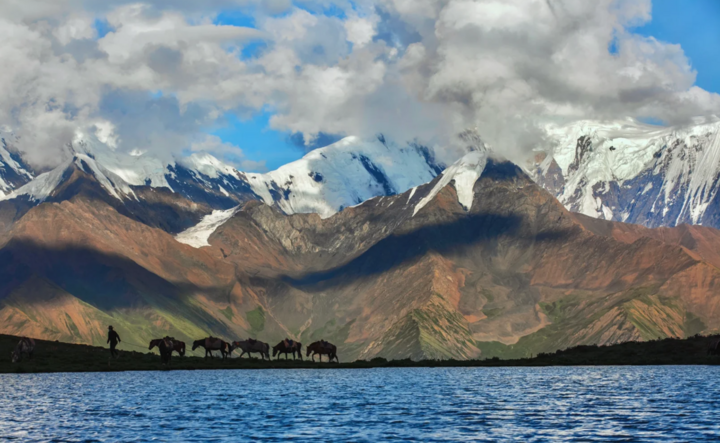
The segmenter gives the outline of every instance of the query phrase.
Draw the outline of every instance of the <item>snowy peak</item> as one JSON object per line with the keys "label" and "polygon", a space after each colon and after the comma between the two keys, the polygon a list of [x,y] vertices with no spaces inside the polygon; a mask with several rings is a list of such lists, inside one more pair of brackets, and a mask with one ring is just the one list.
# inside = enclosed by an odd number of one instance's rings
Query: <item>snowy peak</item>
{"label": "snowy peak", "polygon": [[354,206],[374,197],[393,195],[430,181],[444,169],[444,165],[438,164],[428,148],[416,145],[396,146],[381,139],[367,141],[356,137],[348,137],[332,145],[311,152],[301,159],[266,174],[245,174],[253,190],[265,203],[276,206],[287,214],[300,213],[317,213],[325,219],[346,207]]}
{"label": "snowy peak", "polygon": [[720,121],[679,128],[669,128],[646,125],[627,120],[616,122],[582,122],[564,127],[549,127],[548,132],[552,145],[552,154],[535,162],[532,173],[536,181],[548,189],[570,210],[599,218],[643,224],[647,226],[674,226],[681,223],[704,224],[720,228],[720,204],[717,193],[720,174]]}
{"label": "snowy peak", "polygon": [[449,184],[452,183],[457,193],[459,203],[468,211],[471,209],[474,195],[473,188],[476,182],[480,177],[487,163],[487,150],[480,150],[468,153],[463,157],[445,170],[429,194],[419,201],[414,210],[413,216],[436,197],[439,192]]}
{"label": "snowy peak", "polygon": [[51,197],[62,183],[70,177],[75,169],[94,177],[97,181],[110,195],[119,200],[130,198],[137,199],[130,185],[121,178],[101,165],[93,158],[85,154],[77,154],[72,158],[66,161],[51,171],[41,174],[26,184],[6,195],[0,197],[0,200],[11,200],[24,197],[33,202],[40,203]]}
{"label": "snowy peak", "polygon": [[93,138],[79,134],[70,146],[70,151],[79,156],[86,156],[91,158],[107,172],[121,179],[125,183],[132,186],[169,187],[166,177],[167,173],[167,165],[158,158],[146,154],[138,153],[128,154],[116,151]]}

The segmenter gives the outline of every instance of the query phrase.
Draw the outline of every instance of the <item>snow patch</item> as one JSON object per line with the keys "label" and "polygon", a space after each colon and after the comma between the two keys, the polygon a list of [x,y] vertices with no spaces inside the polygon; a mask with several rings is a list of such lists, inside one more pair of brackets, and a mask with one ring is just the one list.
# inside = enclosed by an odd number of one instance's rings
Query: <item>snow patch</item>
{"label": "snow patch", "polygon": [[408,198],[407,204],[409,204],[413,197],[417,189],[417,186],[412,188]]}
{"label": "snow patch", "polygon": [[214,210],[211,214],[207,215],[196,225],[174,236],[178,242],[186,244],[196,248],[211,246],[208,242],[209,237],[222,225],[230,219],[240,210],[239,206],[226,210]]}

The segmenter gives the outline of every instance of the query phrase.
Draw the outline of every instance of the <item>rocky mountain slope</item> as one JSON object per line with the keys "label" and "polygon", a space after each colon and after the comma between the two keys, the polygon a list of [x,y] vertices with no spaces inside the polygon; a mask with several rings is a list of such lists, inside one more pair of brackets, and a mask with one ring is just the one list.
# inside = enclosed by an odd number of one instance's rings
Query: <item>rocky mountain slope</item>
{"label": "rocky mountain slope", "polygon": [[[579,344],[599,344],[716,332],[720,327],[718,232],[710,228],[684,227],[656,230],[572,214],[514,164],[488,158],[485,152],[475,150],[424,185],[396,179],[385,164],[381,170],[397,195],[374,197],[336,213],[291,213],[300,207],[252,198],[223,207],[207,205],[193,221],[178,210],[176,224],[163,226],[158,215],[197,203],[176,189],[163,191],[164,186],[136,186],[104,165],[104,171],[79,153],[64,168],[61,181],[41,204],[33,201],[0,235],[0,333],[23,334],[59,340],[100,344],[108,322],[121,331],[128,346],[142,346],[149,338],[169,334],[187,340],[212,334],[230,339],[251,336],[272,342],[288,336],[306,343],[321,338],[337,343],[342,360],[380,356],[392,358],[471,358],[481,356],[522,356]],[[152,197],[164,210],[135,209],[127,202],[146,201]],[[344,156],[374,177],[358,154]],[[313,183],[298,180],[284,185],[293,192]],[[339,178],[314,165],[311,170],[327,174],[327,188]],[[299,177],[308,167],[268,177]],[[195,172],[198,181],[213,177]],[[426,159],[428,176],[435,171]],[[322,201],[343,204],[326,196]],[[383,165],[374,155],[373,165]]]}
{"label": "rocky mountain slope", "polygon": [[656,127],[629,120],[610,122],[582,122],[567,126],[549,128],[548,135],[549,154],[541,153],[535,158],[535,164],[530,168],[533,178],[557,197],[569,210],[598,218],[640,224],[650,227],[675,226],[685,223],[720,228],[720,198],[718,194],[720,174],[720,122],[700,124],[679,128]]}

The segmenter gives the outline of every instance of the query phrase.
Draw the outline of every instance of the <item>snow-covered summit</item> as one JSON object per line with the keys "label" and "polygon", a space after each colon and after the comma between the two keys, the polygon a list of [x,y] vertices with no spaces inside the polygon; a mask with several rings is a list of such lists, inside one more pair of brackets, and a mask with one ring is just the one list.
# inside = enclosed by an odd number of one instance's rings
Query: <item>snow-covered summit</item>
{"label": "snow-covered summit", "polygon": [[120,177],[107,169],[93,158],[85,154],[77,154],[72,158],[67,160],[53,170],[39,175],[31,181],[6,195],[0,196],[0,200],[10,200],[21,197],[27,197],[30,201],[41,203],[51,196],[57,188],[69,174],[69,169],[75,167],[93,176],[110,195],[120,200],[131,197],[137,199],[131,187]]}
{"label": "snow-covered summit", "polygon": [[413,216],[436,197],[439,192],[449,184],[452,183],[457,193],[459,203],[467,210],[471,210],[474,195],[473,188],[485,168],[487,161],[487,151],[483,149],[478,151],[473,151],[467,154],[455,163],[442,172],[442,176],[434,186],[430,193],[420,200],[414,209]]}
{"label": "snow-covered summit", "polygon": [[[532,172],[537,181],[550,190],[568,209],[598,218],[644,224],[648,226],[672,226],[682,223],[706,224],[720,228],[720,202],[717,197],[720,174],[720,121],[681,127],[662,127],[647,125],[630,120],[598,122],[585,121],[566,126],[552,126],[547,129],[552,146],[551,154],[537,163]],[[553,181],[547,178],[554,174]]]}
{"label": "snow-covered summit", "polygon": [[[122,201],[129,199],[139,203],[143,198],[158,199],[161,194],[150,192],[136,192],[142,189],[162,188],[180,198],[177,203],[198,212],[200,216],[207,215],[208,209],[225,211],[252,199],[259,199],[287,213],[317,213],[323,217],[328,217],[347,207],[359,204],[373,197],[393,195],[430,181],[443,171],[444,165],[436,162],[432,150],[415,144],[397,145],[380,138],[369,140],[349,137],[326,147],[312,151],[302,158],[269,173],[243,173],[208,153],[200,152],[171,161],[163,161],[147,153],[125,153],[107,145],[91,135],[87,136],[79,133],[65,151],[71,156],[52,170],[34,177],[30,175],[16,187],[6,186],[0,200],[11,200],[23,196],[36,204],[45,201],[63,181],[69,167],[74,167],[94,176],[108,194]],[[189,206],[180,200],[199,204]]]}
{"label": "snow-covered summit", "polygon": [[357,137],[347,137],[331,145],[311,152],[301,159],[266,174],[245,174],[254,192],[268,204],[278,206],[284,213],[317,213],[322,217],[326,218],[347,207],[359,204],[373,197],[397,194],[430,181],[444,169],[444,165],[438,164],[429,149],[417,145],[396,146],[381,139],[363,140]]}
{"label": "snow-covered summit", "polygon": [[170,187],[165,177],[168,173],[167,164],[158,158],[146,153],[134,152],[130,154],[119,152],[100,142],[96,138],[77,134],[70,147],[71,151],[78,154],[83,154],[93,159],[106,170],[120,178],[126,183],[133,186]]}

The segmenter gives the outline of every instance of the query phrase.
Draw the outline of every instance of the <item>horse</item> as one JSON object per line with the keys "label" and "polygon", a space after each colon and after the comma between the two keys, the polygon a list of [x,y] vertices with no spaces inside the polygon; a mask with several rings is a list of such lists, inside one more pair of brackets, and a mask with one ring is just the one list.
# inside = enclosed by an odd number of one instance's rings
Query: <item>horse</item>
{"label": "horse", "polygon": [[292,353],[294,361],[297,353],[300,360],[302,360],[302,355],[301,351],[302,345],[300,342],[292,341],[285,339],[273,347],[273,357],[280,354],[285,354],[285,358],[288,359],[288,353]]}
{"label": "horse", "polygon": [[256,340],[250,339],[243,341],[236,341],[231,344],[229,353],[231,354],[233,350],[238,348],[242,350],[242,352],[239,358],[246,354],[250,355],[253,353],[260,353],[263,360],[266,358],[270,359],[269,350],[269,344]]}
{"label": "horse", "polygon": [[212,359],[212,351],[217,350],[221,352],[223,360],[225,360],[229,354],[230,344],[220,339],[212,337],[209,337],[204,339],[194,341],[192,349],[193,351],[201,346],[205,349],[205,359],[209,355]]}
{"label": "horse", "polygon": [[177,355],[183,356],[185,355],[185,351],[186,347],[185,342],[178,340],[177,340],[173,337],[169,337],[173,344],[173,350],[179,354]]}
{"label": "horse", "polygon": [[307,346],[307,356],[310,357],[312,352],[312,360],[314,363],[314,358],[316,354],[320,356],[320,362],[322,362],[322,355],[328,355],[328,361],[336,360],[339,364],[339,359],[337,356],[337,347],[329,342],[323,341],[317,341]]}
{"label": "horse", "polygon": [[162,339],[157,339],[151,340],[148,349],[151,350],[157,346],[160,352],[161,360],[163,364],[168,364],[170,361],[172,353],[174,349],[174,342],[170,337],[166,337]]}
{"label": "horse", "polygon": [[[186,346],[183,341],[177,340],[173,337],[168,337],[172,342],[173,347],[173,351],[177,352],[181,356],[185,356],[185,350]],[[150,351],[154,347],[159,345],[159,342],[164,339],[155,339],[150,342]]]}
{"label": "horse", "polygon": [[35,341],[31,338],[25,337],[21,337],[12,354],[12,362],[15,363],[21,361],[24,353],[28,358],[32,358],[35,346]]}

